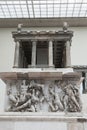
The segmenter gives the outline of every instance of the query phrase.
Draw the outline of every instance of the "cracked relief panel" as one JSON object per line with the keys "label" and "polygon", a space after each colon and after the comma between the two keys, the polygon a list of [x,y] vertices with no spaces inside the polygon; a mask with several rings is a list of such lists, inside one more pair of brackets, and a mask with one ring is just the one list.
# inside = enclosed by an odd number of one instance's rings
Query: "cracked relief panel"
{"label": "cracked relief panel", "polygon": [[61,111],[76,112],[80,112],[82,108],[81,101],[80,102],[79,86],[78,82],[74,81],[51,81],[33,80],[18,80],[16,81],[12,81],[7,84],[7,88],[6,103],[5,111],[12,112],[57,112]]}

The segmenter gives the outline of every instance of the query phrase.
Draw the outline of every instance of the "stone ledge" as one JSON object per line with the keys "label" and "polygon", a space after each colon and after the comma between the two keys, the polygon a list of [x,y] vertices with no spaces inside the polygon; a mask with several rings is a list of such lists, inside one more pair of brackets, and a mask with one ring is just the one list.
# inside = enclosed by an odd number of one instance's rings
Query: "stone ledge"
{"label": "stone ledge", "polygon": [[22,112],[14,112],[16,113],[12,112],[3,112],[5,113],[0,113],[0,120],[4,120],[13,121],[15,120],[20,121],[25,121],[23,120],[30,121],[28,120],[33,121],[45,121],[43,120],[48,121],[60,121],[73,122],[71,121],[76,122],[87,122],[87,115],[83,115],[82,113],[67,113],[67,114],[63,112],[53,113],[46,113],[43,112],[41,113],[42,112],[38,113],[24,112],[26,113]]}
{"label": "stone ledge", "polygon": [[70,79],[75,80],[76,78],[76,80],[81,78],[81,75],[80,74],[76,72],[72,72],[64,74],[61,72],[29,72],[25,73],[19,72],[1,72],[0,74],[0,78],[5,80],[8,79],[14,79],[15,80],[20,79],[18,80],[23,79],[41,79],[50,80],[48,79],[53,80],[65,80]]}
{"label": "stone ledge", "polygon": [[17,114],[19,115],[0,115],[0,121],[50,121],[54,122],[52,121],[66,122],[81,122],[79,123],[87,122],[87,117],[85,117],[83,116],[84,117],[79,116],[81,117],[76,116],[72,117],[73,116],[70,117],[65,115],[61,116],[55,115],[37,115],[31,114],[33,115]]}

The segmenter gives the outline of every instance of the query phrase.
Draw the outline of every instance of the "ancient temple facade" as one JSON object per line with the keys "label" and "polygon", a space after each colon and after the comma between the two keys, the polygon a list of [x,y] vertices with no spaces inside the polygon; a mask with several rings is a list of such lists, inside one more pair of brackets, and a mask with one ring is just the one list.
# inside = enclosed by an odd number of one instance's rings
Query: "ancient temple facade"
{"label": "ancient temple facade", "polygon": [[[57,130],[57,126],[58,128],[66,130],[71,130],[71,126],[70,125],[68,129],[67,123],[67,119],[69,123],[69,118],[67,115],[67,113],[78,114],[76,113],[81,113],[82,108],[82,104],[80,94],[80,85],[82,81],[81,75],[78,73],[74,72],[71,63],[71,48],[73,33],[72,31],[67,29],[65,25],[62,30],[54,31],[26,31],[22,29],[20,25],[19,24],[17,31],[13,31],[12,33],[13,39],[15,42],[14,63],[12,72],[4,72],[0,73],[0,77],[5,84],[4,90],[3,90],[5,94],[4,99],[4,104],[2,110],[3,113],[9,116],[10,117],[7,118],[12,119],[13,122],[18,119],[24,121],[26,125],[26,118],[30,123],[34,118],[34,121],[39,121],[42,119],[46,124],[46,120],[51,122],[53,123],[53,127]],[[27,129],[30,128],[34,130],[33,125],[37,123],[33,122],[31,126],[31,124],[26,127]],[[70,118],[70,122],[72,120],[77,122],[78,119],[76,117],[74,118]],[[22,127],[19,122],[19,127],[12,128],[15,130],[19,130],[17,129]],[[60,126],[59,123],[60,119],[61,120],[61,124],[62,126],[62,122],[64,127]],[[55,123],[58,123],[56,128]],[[39,127],[36,125],[37,130]],[[51,129],[49,128],[51,127],[48,128],[48,124],[46,128]],[[65,116],[67,116],[66,120]],[[54,124],[54,120],[55,118],[55,122]],[[42,127],[41,130],[43,129]]]}

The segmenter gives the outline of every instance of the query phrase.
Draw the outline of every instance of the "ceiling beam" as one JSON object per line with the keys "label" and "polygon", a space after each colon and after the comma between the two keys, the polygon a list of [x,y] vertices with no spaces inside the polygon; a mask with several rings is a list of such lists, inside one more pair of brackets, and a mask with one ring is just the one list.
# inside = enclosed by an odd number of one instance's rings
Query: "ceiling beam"
{"label": "ceiling beam", "polygon": [[87,26],[87,18],[30,18],[32,19],[26,18],[0,18],[0,28],[4,28],[17,27],[18,24],[21,23],[23,24],[23,27],[62,27],[63,26],[63,22],[66,22],[64,21],[68,22],[68,23],[70,27],[83,27]]}

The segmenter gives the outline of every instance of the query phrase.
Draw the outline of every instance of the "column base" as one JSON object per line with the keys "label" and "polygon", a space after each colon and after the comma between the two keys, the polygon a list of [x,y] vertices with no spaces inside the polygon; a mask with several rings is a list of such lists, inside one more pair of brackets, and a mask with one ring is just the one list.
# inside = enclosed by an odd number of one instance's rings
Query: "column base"
{"label": "column base", "polygon": [[72,68],[72,66],[67,66],[64,68]]}
{"label": "column base", "polygon": [[13,66],[13,68],[20,68],[17,66]]}
{"label": "column base", "polygon": [[52,65],[50,66],[48,67],[50,68],[54,68],[56,66]]}

